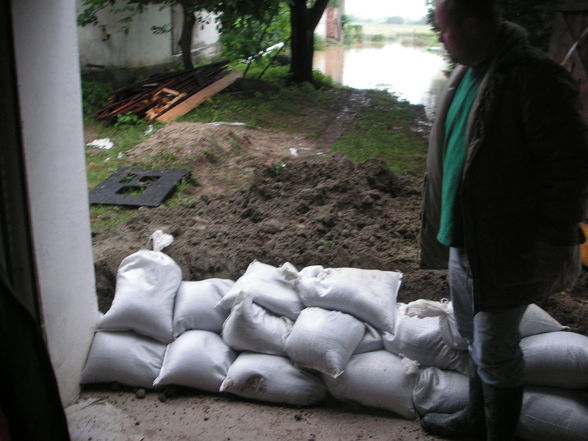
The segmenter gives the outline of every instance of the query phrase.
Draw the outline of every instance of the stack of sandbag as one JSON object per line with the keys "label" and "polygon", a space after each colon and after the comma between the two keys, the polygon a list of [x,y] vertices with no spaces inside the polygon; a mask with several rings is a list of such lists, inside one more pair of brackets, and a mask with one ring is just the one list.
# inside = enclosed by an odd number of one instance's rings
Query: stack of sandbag
{"label": "stack of sandbag", "polygon": [[[429,412],[452,412],[464,407],[467,399],[468,346],[457,330],[451,302],[422,300],[405,304],[395,303],[403,275],[399,272],[313,266],[298,270],[288,262],[278,268],[255,260],[237,281],[214,279],[183,283],[178,266],[161,251],[142,250],[123,260],[117,275],[117,286],[113,305],[100,322],[82,378],[83,383],[118,382],[133,386],[154,387],[175,384],[212,392],[226,392],[249,399],[296,405],[309,405],[323,399],[329,393],[336,398],[390,411],[405,418],[415,419]],[[530,305],[521,322],[522,348],[526,363],[525,377],[526,391],[518,434],[527,440],[569,439],[585,439],[588,430],[582,417],[588,410],[585,391],[588,387],[588,338],[570,332],[536,305]]]}
{"label": "stack of sandbag", "polygon": [[172,237],[157,230],[152,236],[154,251],[141,250],[123,259],[118,269],[115,296],[111,307],[99,322],[81,378],[82,384],[117,382],[131,386],[150,388],[171,384],[182,385],[213,392],[217,392],[236,356],[235,352],[226,345],[219,334],[227,315],[225,310],[216,305],[233,284],[232,280],[212,279],[195,282],[182,282],[181,271],[178,265],[161,250],[173,241]]}
{"label": "stack of sandbag", "polygon": [[231,348],[241,353],[230,369],[220,390],[251,399],[300,405],[307,405],[322,399],[328,394],[321,375],[336,379],[342,375],[354,355],[383,349],[380,328],[392,329],[394,325],[396,299],[401,277],[400,273],[348,268],[325,269],[319,266],[308,267],[299,272],[289,262],[278,268],[260,262],[254,261],[218,304],[231,310],[223,326],[222,337]]}
{"label": "stack of sandbag", "polygon": [[[537,305],[531,304],[527,309],[521,322],[520,331],[522,338],[521,347],[525,361],[524,381],[525,391],[523,405],[517,434],[526,441],[573,440],[588,440],[588,341],[588,337],[569,331]],[[421,364],[413,395],[415,408],[420,416],[430,412],[451,413],[464,407],[468,399],[468,381],[464,362],[455,362],[461,358],[454,350],[462,346],[459,335],[446,330],[455,327],[450,302],[435,303],[427,300],[420,300],[408,305],[399,305],[396,336],[384,335],[385,347],[406,352]],[[427,320],[438,314],[438,332],[431,331],[432,322],[412,322],[416,320]],[[410,343],[419,341],[422,346]],[[406,314],[411,314],[411,319],[406,318]],[[465,350],[462,357],[467,357]]]}
{"label": "stack of sandbag", "polygon": [[297,405],[308,405],[324,399],[326,395],[326,389],[319,377],[295,364],[287,357],[286,342],[304,306],[299,297],[295,284],[299,272],[288,262],[278,268],[255,260],[221,300],[219,305],[229,311],[228,316],[223,325],[222,334],[223,340],[232,348],[240,353],[230,368],[218,391],[256,400]]}

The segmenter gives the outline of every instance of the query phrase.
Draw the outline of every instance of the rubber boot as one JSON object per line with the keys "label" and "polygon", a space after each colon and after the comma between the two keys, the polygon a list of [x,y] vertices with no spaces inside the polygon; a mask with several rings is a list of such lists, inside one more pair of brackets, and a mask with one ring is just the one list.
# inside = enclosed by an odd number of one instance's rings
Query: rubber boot
{"label": "rubber boot", "polygon": [[484,384],[483,388],[487,435],[487,441],[514,441],[517,427],[521,411],[523,396],[523,387],[509,388],[508,389],[498,388]]}
{"label": "rubber boot", "polygon": [[454,413],[449,414],[441,413],[430,413],[425,415],[421,420],[421,425],[424,431],[430,434],[446,438],[460,438],[467,437],[468,440],[477,439],[484,440],[486,432],[484,418],[484,402],[482,381],[476,373],[470,375],[469,384],[469,401],[466,408]]}

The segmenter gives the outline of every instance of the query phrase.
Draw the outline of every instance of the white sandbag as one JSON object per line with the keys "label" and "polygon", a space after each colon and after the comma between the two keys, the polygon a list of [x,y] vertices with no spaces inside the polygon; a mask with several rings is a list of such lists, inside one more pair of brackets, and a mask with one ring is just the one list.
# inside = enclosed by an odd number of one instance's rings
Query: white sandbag
{"label": "white sandbag", "polygon": [[285,342],[294,324],[289,318],[276,316],[255,303],[248,297],[241,294],[234,303],[231,312],[223,326],[222,335],[225,342],[236,351],[246,351],[276,355],[286,355]]}
{"label": "white sandbag", "polygon": [[424,367],[437,367],[443,369],[454,370],[467,375],[469,366],[469,356],[467,351],[453,348],[447,345],[442,337],[439,319],[438,317],[411,317],[405,314],[405,305],[400,304],[398,308],[399,312],[396,320],[395,333],[383,332],[383,341],[385,349],[393,353],[405,356],[418,362]]}
{"label": "white sandbag", "polygon": [[245,352],[240,354],[230,368],[226,378],[220,388],[220,392],[226,392],[246,398],[262,401],[302,406],[309,405],[324,399],[327,395],[326,387],[317,377],[297,367],[287,358],[273,355],[249,353]]}
{"label": "white sandbag", "polygon": [[81,379],[81,384],[119,382],[126,385],[147,388],[152,388],[153,382],[158,375],[162,366],[166,345],[146,337],[138,335],[132,332],[97,332],[94,337],[85,366],[82,372]]}
{"label": "white sandbag", "polygon": [[525,391],[522,409],[516,434],[522,439],[526,441],[588,441],[588,396],[587,392],[540,387],[527,387]]}
{"label": "white sandbag", "polygon": [[311,307],[303,310],[296,321],[286,341],[286,351],[289,357],[297,364],[303,367],[310,368],[331,376],[336,377],[342,374],[348,361],[364,336],[365,330],[365,325],[351,315],[336,311],[332,311],[315,307]]}
{"label": "white sandbag", "polygon": [[577,333],[561,331],[534,335],[522,339],[520,345],[525,362],[524,375],[524,384],[531,385],[546,386],[570,389],[583,389],[588,387],[588,337]]}
{"label": "white sandbag", "polygon": [[286,317],[295,320],[300,312],[304,307],[299,297],[295,284],[298,277],[298,272],[294,266],[289,263],[285,263],[279,268],[254,260],[248,267],[244,275],[239,278],[218,304],[229,311],[239,294],[243,293],[255,302],[277,315]]}
{"label": "white sandbag", "polygon": [[435,367],[427,367],[419,371],[413,395],[414,406],[420,416],[431,412],[444,413],[453,413],[466,407],[469,397],[469,381],[467,376],[454,371],[441,370]]}
{"label": "white sandbag", "polygon": [[176,337],[188,330],[204,330],[219,333],[221,332],[222,326],[228,315],[228,311],[218,305],[218,303],[234,283],[233,281],[226,279],[211,278],[199,281],[183,281],[180,286],[176,296],[173,322],[174,334]]}
{"label": "white sandbag", "polygon": [[99,323],[98,330],[114,331],[133,330],[139,334],[153,338],[166,344],[173,340],[173,312],[175,297],[181,283],[181,269],[170,257],[159,251],[141,250],[123,259],[118,269],[115,294],[111,307]]}
{"label": "white sandbag", "polygon": [[185,332],[167,347],[161,370],[158,376],[153,383],[154,387],[173,384],[216,393],[224,380],[231,365],[237,357],[236,353],[226,345],[219,335],[208,331],[192,330]]}
{"label": "white sandbag", "polygon": [[301,299],[307,307],[318,307],[345,312],[371,324],[379,330],[393,332],[396,312],[396,299],[401,282],[402,274],[398,272],[349,268],[331,268],[325,269],[319,266],[311,266],[300,271],[298,287]]}
{"label": "white sandbag", "polygon": [[323,379],[330,393],[337,399],[356,402],[365,406],[388,410],[408,419],[416,419],[417,415],[413,405],[413,391],[418,369],[411,360],[407,360],[383,350],[354,355],[349,362],[344,373],[337,378],[332,378],[324,374]]}
{"label": "white sandbag", "polygon": [[543,333],[550,332],[564,331],[568,328],[560,323],[544,310],[536,304],[530,304],[527,308],[521,320],[519,328],[521,338]]}
{"label": "white sandbag", "polygon": [[399,307],[399,311],[403,311],[406,316],[422,318],[429,317],[437,317],[439,322],[439,331],[442,338],[447,346],[454,349],[468,350],[468,343],[459,333],[453,310],[452,302],[445,299],[441,301],[436,301],[420,299],[409,303],[403,309]]}
{"label": "white sandbag", "polygon": [[384,349],[383,341],[382,336],[378,330],[372,326],[364,322],[365,327],[366,327],[364,335],[362,339],[357,347],[353,353],[356,354],[375,351]]}

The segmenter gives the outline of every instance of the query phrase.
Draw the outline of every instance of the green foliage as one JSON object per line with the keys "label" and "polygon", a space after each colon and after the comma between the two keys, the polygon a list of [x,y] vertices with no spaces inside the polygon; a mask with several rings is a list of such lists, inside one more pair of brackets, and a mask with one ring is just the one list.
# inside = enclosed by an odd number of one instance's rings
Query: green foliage
{"label": "green foliage", "polygon": [[112,89],[110,85],[104,83],[88,81],[82,81],[82,106],[84,115],[92,115],[107,105],[107,98],[111,95]]}
{"label": "green foliage", "polygon": [[287,40],[290,34],[289,13],[287,6],[276,1],[275,7],[267,8],[260,17],[258,13],[254,14],[239,15],[231,11],[221,13],[220,20],[221,42],[224,56],[233,60],[241,60],[253,57],[269,47]]}
{"label": "green foliage", "polygon": [[136,115],[132,113],[127,113],[125,114],[118,114],[117,116],[117,120],[115,124],[115,127],[119,127],[131,125],[145,125],[145,124],[144,120],[138,119],[140,118]]}

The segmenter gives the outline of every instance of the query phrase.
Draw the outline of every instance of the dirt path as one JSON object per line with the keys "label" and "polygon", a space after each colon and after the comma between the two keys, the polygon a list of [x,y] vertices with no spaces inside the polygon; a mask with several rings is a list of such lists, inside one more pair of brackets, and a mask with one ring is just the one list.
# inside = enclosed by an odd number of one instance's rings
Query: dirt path
{"label": "dirt path", "polygon": [[146,398],[139,400],[132,394],[121,392],[117,393],[95,392],[83,394],[79,402],[67,410],[73,441],[178,441],[182,440],[199,441],[389,441],[434,441],[440,439],[423,434],[418,423],[394,417],[388,412],[368,411],[364,408],[338,405],[312,407],[303,409],[252,402],[227,396],[196,394],[186,397],[176,397],[164,403],[159,401],[156,394],[148,394]]}

